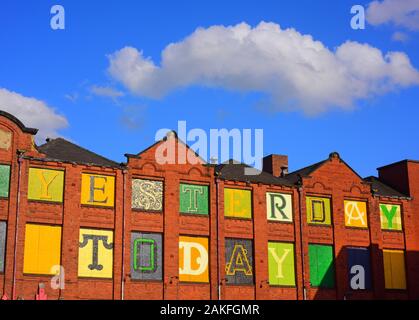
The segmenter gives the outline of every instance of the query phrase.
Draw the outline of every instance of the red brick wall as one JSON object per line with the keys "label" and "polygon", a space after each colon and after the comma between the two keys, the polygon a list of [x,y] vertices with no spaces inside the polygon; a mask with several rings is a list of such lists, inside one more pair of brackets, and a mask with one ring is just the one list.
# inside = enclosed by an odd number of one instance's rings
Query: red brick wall
{"label": "red brick wall", "polygon": [[[11,164],[10,194],[8,199],[0,199],[0,220],[7,221],[6,265],[4,274],[0,274],[0,293],[27,299],[34,299],[39,282],[44,282],[49,299],[193,299],[304,299],[304,288],[308,299],[395,299],[419,298],[419,290],[417,254],[419,250],[419,163],[409,163],[407,174],[412,200],[373,197],[369,185],[364,182],[337,156],[332,157],[309,177],[303,179],[301,188],[218,180],[214,175],[214,167],[201,164],[192,165],[188,164],[158,165],[155,160],[156,145],[137,156],[129,156],[126,169],[110,168],[22,159],[19,191],[19,210],[17,210],[19,173],[17,149],[27,149],[26,156],[43,157],[32,148],[32,136],[22,132],[18,126],[7,119],[0,118],[0,127],[7,128],[13,132],[12,146],[7,150],[0,150],[0,163]],[[51,277],[23,275],[23,257],[26,222],[62,225],[62,247],[61,262],[65,269],[65,289],[61,291],[50,289],[49,282]],[[78,277],[78,253],[79,231],[82,227],[114,230],[114,262],[113,279],[85,279]],[[158,232],[163,234],[164,252],[163,281],[141,281],[130,278],[130,238],[133,231]],[[195,235],[209,238],[210,264],[209,284],[180,283],[178,277],[179,235]],[[231,285],[225,282],[225,238],[241,238],[254,240],[254,285]],[[27,200],[28,170],[30,166],[61,169],[65,171],[64,201],[60,204],[49,204]],[[292,288],[269,286],[268,281],[268,241],[294,242],[295,246],[296,286]],[[332,244],[335,250],[336,280],[336,289],[319,289],[310,287],[308,243]],[[360,293],[350,293],[348,286],[345,246],[371,247],[373,283],[373,291]],[[80,204],[81,176],[83,172],[103,174],[115,176],[115,208],[86,207]],[[164,181],[164,213],[149,213],[131,209],[131,182],[133,178],[144,178]],[[384,279],[382,253],[383,248],[406,250],[408,291],[395,292],[384,289]],[[179,214],[179,186],[181,182],[208,185],[210,202],[208,217]],[[226,186],[252,190],[252,220],[224,218],[224,190]],[[293,201],[293,223],[269,222],[266,215],[266,192],[291,193]],[[331,227],[307,225],[305,199],[307,195],[331,197],[333,218]],[[345,199],[367,201],[369,230],[361,230],[345,227],[343,203]],[[402,205],[404,232],[382,232],[380,226],[379,201]],[[17,211],[19,215],[15,265],[15,232]],[[398,177],[395,169],[385,177]]]}

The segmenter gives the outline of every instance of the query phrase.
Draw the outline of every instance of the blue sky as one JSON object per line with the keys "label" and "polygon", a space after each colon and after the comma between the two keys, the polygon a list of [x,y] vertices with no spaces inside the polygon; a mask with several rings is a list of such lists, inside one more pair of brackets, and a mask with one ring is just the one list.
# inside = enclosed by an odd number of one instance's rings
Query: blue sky
{"label": "blue sky", "polygon": [[[156,81],[145,79],[153,87],[146,93],[139,85],[133,89],[128,83],[109,71],[111,55],[128,46],[142,52],[156,66],[160,65],[162,51],[171,43],[182,42],[200,26],[206,30],[214,25],[235,26],[244,21],[252,30],[263,21],[279,25],[281,29],[294,28],[299,34],[310,35],[332,53],[348,40],[378,49],[383,53],[399,51],[407,55],[413,70],[419,70],[419,33],[416,27],[397,19],[384,23],[370,21],[364,30],[352,30],[350,8],[355,4],[362,4],[367,8],[370,1],[281,1],[275,0],[243,1],[191,1],[26,1],[16,0],[0,2],[0,88],[37,101],[67,124],[49,130],[116,161],[124,161],[124,153],[137,153],[153,143],[156,131],[162,128],[177,128],[177,120],[186,120],[188,129],[235,128],[264,129],[264,153],[289,154],[291,171],[326,158],[330,152],[337,151],[361,176],[374,175],[376,167],[407,158],[419,159],[418,101],[419,97],[419,84],[404,74],[394,76],[397,82],[404,82],[402,87],[392,83],[391,89],[378,92],[371,90],[360,98],[351,98],[349,107],[334,102],[323,111],[307,112],[312,106],[306,101],[302,107],[284,108],[280,99],[307,98],[305,93],[289,94],[284,87],[287,83],[280,75],[282,86],[266,84],[262,91],[236,88],[244,85],[236,78],[230,79],[220,70],[221,76],[211,76],[203,84],[201,66],[186,64],[186,69],[197,69],[195,78],[182,87],[183,72],[174,75],[169,72],[163,73]],[[65,30],[52,30],[50,26],[50,9],[55,3],[65,7]],[[48,117],[35,121],[30,110],[19,114],[26,123],[49,127],[51,121]],[[156,84],[171,82],[162,97],[153,97]],[[328,87],[317,103],[321,106],[335,92]],[[352,97],[351,87],[345,88],[345,83],[336,96]],[[265,61],[261,60],[248,68],[263,68]],[[10,101],[0,99],[1,109]],[[239,74],[247,74],[242,65]],[[313,87],[322,80],[313,79]],[[272,91],[278,99],[272,102]],[[266,45],[260,45],[259,52],[263,51]],[[175,57],[176,68],[181,63]],[[395,32],[402,36],[395,40]]]}

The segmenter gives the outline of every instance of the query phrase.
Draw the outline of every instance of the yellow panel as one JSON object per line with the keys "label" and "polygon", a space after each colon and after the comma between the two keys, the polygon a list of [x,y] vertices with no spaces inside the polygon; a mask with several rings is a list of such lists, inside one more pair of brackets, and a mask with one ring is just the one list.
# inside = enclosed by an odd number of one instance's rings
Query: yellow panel
{"label": "yellow panel", "polygon": [[406,283],[405,264],[404,251],[396,250],[383,250],[384,258],[385,283],[386,289],[406,289]]}
{"label": "yellow panel", "polygon": [[392,283],[393,289],[406,289],[406,285],[405,266],[404,252],[402,251],[394,251],[391,253],[392,275]]}
{"label": "yellow panel", "polygon": [[250,219],[252,217],[251,202],[251,191],[247,190],[234,189],[224,188],[224,204],[225,216],[230,217],[242,218],[246,218]]}
{"label": "yellow panel", "polygon": [[43,225],[27,224],[25,234],[24,263],[24,273],[29,274],[41,274],[45,275],[56,274],[50,269],[56,265],[60,265],[61,247],[61,227],[57,226],[47,226]]}
{"label": "yellow panel", "polygon": [[36,200],[56,202],[63,202],[64,171],[35,168],[29,168],[28,195],[28,199],[32,200]]}
{"label": "yellow panel", "polygon": [[331,212],[330,199],[328,198],[316,197],[306,196],[306,202],[307,222],[311,224],[327,225],[331,225]]}
{"label": "yellow panel", "polygon": [[82,174],[81,204],[99,206],[113,207],[114,203],[115,177],[109,176],[90,174]]}
{"label": "yellow panel", "polygon": [[185,282],[196,282],[205,283],[209,282],[209,265],[208,242],[208,238],[191,237],[181,236],[179,238],[179,280]]}
{"label": "yellow panel", "polygon": [[344,203],[345,221],[345,225],[350,227],[367,228],[368,228],[367,207],[366,202],[354,201],[349,201],[345,200]]}
{"label": "yellow panel", "polygon": [[112,278],[113,272],[113,231],[106,230],[86,229],[80,229],[79,244],[78,273],[79,277],[106,278]]}
{"label": "yellow panel", "polygon": [[385,288],[388,289],[392,289],[393,287],[392,280],[392,276],[391,257],[391,252],[387,250],[383,250],[383,256],[384,268],[385,284]]}

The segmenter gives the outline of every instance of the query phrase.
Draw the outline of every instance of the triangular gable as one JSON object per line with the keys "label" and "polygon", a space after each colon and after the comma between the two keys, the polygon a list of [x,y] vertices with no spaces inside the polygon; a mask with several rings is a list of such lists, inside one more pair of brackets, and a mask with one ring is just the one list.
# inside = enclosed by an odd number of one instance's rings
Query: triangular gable
{"label": "triangular gable", "polygon": [[350,166],[340,157],[339,153],[335,152],[332,152],[329,156],[329,158],[324,161],[320,162],[318,166],[317,166],[311,171],[309,175],[312,176],[316,174],[319,170],[330,164],[334,161],[338,161],[344,165],[353,175],[355,177],[359,180],[360,183],[365,183],[365,182],[361,176]]}
{"label": "triangular gable", "polygon": [[[154,160],[157,162],[166,160],[169,161],[167,164],[197,164],[204,165],[208,163],[197,153],[193,150],[184,142],[180,139],[175,131],[170,131],[164,138],[145,149],[136,155],[134,156],[137,158],[150,160]],[[133,155],[127,155],[129,157]]]}

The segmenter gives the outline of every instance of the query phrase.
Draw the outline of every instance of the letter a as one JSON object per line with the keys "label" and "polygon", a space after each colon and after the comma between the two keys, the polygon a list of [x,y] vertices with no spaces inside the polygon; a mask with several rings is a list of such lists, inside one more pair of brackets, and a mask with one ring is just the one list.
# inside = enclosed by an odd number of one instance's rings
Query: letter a
{"label": "letter a", "polygon": [[351,25],[352,29],[356,30],[360,29],[364,30],[365,28],[365,10],[363,6],[359,5],[353,5],[351,9],[351,14],[356,14],[352,17],[351,21]]}
{"label": "letter a", "polygon": [[363,266],[359,265],[355,265],[351,267],[350,273],[355,276],[351,277],[350,285],[353,290],[364,290],[365,288],[365,270]]}
{"label": "letter a", "polygon": [[56,14],[51,18],[50,23],[50,25],[53,30],[57,30],[59,29],[64,30],[65,28],[65,11],[63,6],[59,5],[54,5],[53,7],[52,5],[50,12],[52,14]]}

